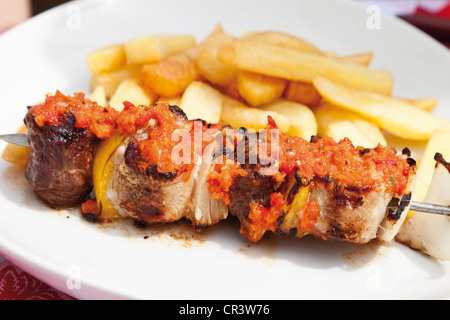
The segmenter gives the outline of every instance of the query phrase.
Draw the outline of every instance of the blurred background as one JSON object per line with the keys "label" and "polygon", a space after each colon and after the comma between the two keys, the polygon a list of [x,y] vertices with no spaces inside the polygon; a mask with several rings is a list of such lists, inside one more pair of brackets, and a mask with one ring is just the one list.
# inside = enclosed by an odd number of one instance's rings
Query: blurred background
{"label": "blurred background", "polygon": [[[352,0],[358,1],[366,5],[375,5],[385,12],[399,17],[421,29],[445,45],[450,48],[450,0]],[[0,34],[17,24],[35,15],[68,1],[60,0],[0,0]]]}

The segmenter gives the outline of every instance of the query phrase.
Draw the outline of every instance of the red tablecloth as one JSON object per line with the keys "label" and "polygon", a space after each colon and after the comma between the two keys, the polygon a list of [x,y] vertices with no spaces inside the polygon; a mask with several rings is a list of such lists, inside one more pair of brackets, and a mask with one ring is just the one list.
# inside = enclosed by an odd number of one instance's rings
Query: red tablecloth
{"label": "red tablecloth", "polygon": [[31,276],[6,260],[0,263],[0,299],[3,300],[72,300],[73,298],[51,287]]}
{"label": "red tablecloth", "polygon": [[[0,300],[69,300],[74,299],[69,296],[61,292],[50,287],[44,283],[31,276],[0,256]],[[416,12],[418,14],[434,15],[450,19],[450,4],[435,12],[431,12],[425,8],[417,5]],[[0,33],[10,26],[2,25],[0,23]]]}

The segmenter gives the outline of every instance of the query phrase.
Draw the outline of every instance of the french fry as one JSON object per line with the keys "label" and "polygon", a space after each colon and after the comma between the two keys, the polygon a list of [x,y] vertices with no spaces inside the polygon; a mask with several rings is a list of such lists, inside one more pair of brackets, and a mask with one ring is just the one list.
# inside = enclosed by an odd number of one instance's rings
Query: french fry
{"label": "french fry", "polygon": [[217,54],[220,48],[225,45],[230,44],[235,38],[225,33],[220,24],[213,30],[213,31],[200,45],[201,48],[199,53],[194,62],[199,74],[203,76],[206,80],[211,82],[211,83],[226,87],[237,78],[237,70],[235,67],[225,64],[217,59]]}
{"label": "french fry", "polygon": [[311,107],[315,107],[319,105],[322,100],[321,96],[315,88],[313,84],[300,81],[288,81],[284,94],[284,98],[287,100],[297,102],[305,105]]}
{"label": "french fry", "polygon": [[374,54],[373,52],[366,52],[358,54],[357,54],[339,57],[336,58],[342,62],[358,64],[368,67],[370,64],[373,58]]}
{"label": "french fry", "polygon": [[200,50],[205,49],[210,49],[220,47],[228,43],[229,43],[230,39],[235,39],[232,36],[224,32],[224,31],[221,24],[217,24],[216,26],[210,34],[199,44]]}
{"label": "french fry", "polygon": [[291,126],[290,120],[284,116],[276,112],[263,110],[262,109],[249,107],[238,101],[227,96],[224,96],[224,102],[221,117],[221,121],[230,125],[235,128],[244,127],[248,129],[260,130],[265,128],[268,120],[268,116],[271,116],[275,121],[282,132],[288,132]]}
{"label": "french fry", "polygon": [[335,54],[324,52],[318,48],[312,43],[301,38],[299,38],[289,34],[277,31],[268,31],[264,32],[251,32],[240,38],[243,39],[264,44],[275,45],[300,51],[313,53],[319,55],[333,57],[343,62],[354,63],[369,66],[374,56],[373,52],[367,52],[346,56],[339,57]]}
{"label": "french fry", "polygon": [[126,59],[124,47],[122,44],[118,44],[105,47],[94,51],[88,54],[87,58],[87,62],[88,68],[92,73],[101,73],[110,72],[115,70],[121,67],[126,63]]}
{"label": "french fry", "polygon": [[327,135],[338,141],[346,137],[350,139],[354,144],[356,146],[375,147],[379,144],[386,146],[387,142],[385,137],[380,129],[373,123],[364,119],[357,114],[347,110],[336,107],[325,102],[315,109],[313,110],[318,123],[318,133],[320,136]]}
{"label": "french fry", "polygon": [[425,111],[431,112],[436,106],[438,102],[438,100],[437,99],[429,98],[425,98],[423,99],[411,99],[405,100],[409,103],[415,107],[421,109]]}
{"label": "french fry", "polygon": [[356,64],[342,62],[336,59],[307,52],[303,52],[287,48],[240,40],[236,40],[230,45],[223,47],[218,54],[218,58],[223,62],[234,66],[240,69],[253,72],[286,79],[305,82],[312,83],[315,77],[320,76],[328,77],[332,80],[357,89],[388,95],[390,95],[393,87],[393,79],[390,72],[383,70],[370,69],[366,67]]}
{"label": "french fry", "polygon": [[220,23],[203,42],[181,53],[167,57],[154,64],[144,65],[141,70],[140,77],[145,88],[160,95],[168,98],[180,96],[188,86],[192,82],[199,79],[200,75],[197,70],[195,63],[202,50],[212,50],[221,46],[230,36],[223,32]]}
{"label": "french fry", "polygon": [[201,119],[213,123],[219,122],[221,116],[223,104],[223,97],[221,93],[207,84],[199,81],[194,81],[186,89],[181,99],[179,107],[185,112],[189,119],[193,120],[196,119]]}
{"label": "french fry", "polygon": [[256,33],[246,35],[245,38],[251,42],[255,42],[263,44],[274,45],[278,46],[292,49],[300,51],[313,53],[321,55],[325,55],[323,52],[311,43],[305,40],[286,33],[281,32],[277,31],[268,31],[264,32]]}
{"label": "french fry", "polygon": [[[19,146],[14,144],[8,143],[2,155],[2,159],[6,161],[16,165],[25,166],[30,152],[30,147],[23,146]],[[22,124],[22,125],[17,132],[18,133],[27,134],[28,132],[27,128],[26,128],[25,124]]]}
{"label": "french fry", "polygon": [[348,121],[340,121],[338,122],[334,122],[329,125],[325,131],[325,135],[330,137],[337,141],[347,138],[351,141],[354,146],[362,146],[370,148],[373,148],[377,146],[377,144],[375,144],[365,136],[363,132],[356,127],[352,122]]}
{"label": "french fry", "polygon": [[124,44],[124,49],[127,61],[133,64],[143,64],[156,62],[168,56],[180,53],[196,45],[196,38],[190,35],[154,35],[150,36],[142,36],[129,41]]}
{"label": "french fry", "polygon": [[198,74],[194,64],[194,61],[188,53],[184,53],[168,57],[156,63],[148,65],[144,65],[141,70],[140,77],[145,88],[149,91],[165,97],[173,97],[180,96],[188,86],[188,85],[198,78]]}
{"label": "french fry", "polygon": [[442,127],[443,123],[436,117],[427,112],[412,106],[406,102],[386,96],[369,92],[356,90],[331,81],[323,77],[315,77],[314,84],[316,88],[325,100],[334,105],[354,112],[371,121],[383,129],[401,138],[415,140],[428,140],[436,130]]}
{"label": "french fry", "polygon": [[160,97],[157,101],[156,103],[168,103],[170,105],[174,105],[179,106],[181,102],[181,97],[176,97],[170,98]]}
{"label": "french fry", "polygon": [[278,100],[278,101],[262,107],[263,110],[275,112],[287,118],[291,121],[291,125],[290,129],[286,133],[289,135],[298,136],[303,138],[309,141],[312,135],[317,135],[318,126],[317,122],[313,113],[310,108],[301,104],[294,102],[283,100]]}
{"label": "french fry", "polygon": [[92,92],[90,96],[89,95],[89,99],[95,102],[99,105],[102,106],[106,106],[106,96],[105,89],[102,87],[104,86],[97,86]]}
{"label": "french fry", "polygon": [[232,98],[241,102],[245,103],[245,101],[241,95],[240,95],[238,87],[237,79],[231,83],[230,84],[230,85],[226,87],[223,91],[225,91],[225,94]]}
{"label": "french fry", "polygon": [[90,81],[90,87],[91,91],[100,86],[104,88],[106,97],[108,100],[114,94],[118,87],[124,80],[129,79],[139,79],[139,74],[140,66],[136,65],[132,65],[130,66],[125,66],[115,71],[107,73],[95,74],[92,75]]}
{"label": "french fry", "polygon": [[225,64],[217,59],[217,53],[219,50],[219,48],[214,48],[208,49],[204,48],[199,54],[195,61],[195,65],[199,73],[206,79],[212,83],[215,84],[226,87],[230,85],[237,77],[237,69],[233,66]]}
{"label": "french fry", "polygon": [[252,106],[259,106],[270,103],[280,98],[286,86],[286,79],[277,78],[242,70],[238,72],[237,81],[238,90],[241,96]]}
{"label": "french fry", "polygon": [[244,40],[248,40],[252,38],[254,36],[260,33],[261,32],[253,31],[249,31],[247,32],[241,36],[240,37],[239,39]]}
{"label": "french fry", "polygon": [[156,95],[148,93],[149,92],[145,90],[139,85],[137,80],[131,79],[125,79],[119,86],[117,90],[113,96],[112,96],[109,105],[119,111],[123,110],[123,102],[128,101],[136,105],[144,105],[149,106],[153,104],[156,100]]}

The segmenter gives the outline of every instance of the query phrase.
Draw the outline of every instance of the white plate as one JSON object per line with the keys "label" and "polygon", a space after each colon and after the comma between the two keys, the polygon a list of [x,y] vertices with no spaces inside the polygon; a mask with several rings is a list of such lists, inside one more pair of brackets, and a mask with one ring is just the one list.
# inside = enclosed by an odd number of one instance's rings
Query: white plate
{"label": "white plate", "polygon": [[[362,246],[321,241],[313,238],[297,239],[266,239],[257,244],[250,244],[238,234],[238,225],[234,219],[221,224],[198,236],[183,224],[142,230],[126,225],[104,227],[91,224],[81,219],[78,210],[56,212],[39,203],[25,182],[22,171],[0,161],[0,253],[31,274],[74,297],[83,299],[112,298],[239,299],[392,298],[444,298],[450,295],[450,264],[436,261],[397,243],[387,245],[371,244]],[[124,41],[146,33],[190,33],[202,40],[220,21],[226,31],[237,36],[251,30],[278,30],[290,32],[310,40],[321,48],[342,54],[375,51],[373,67],[391,70],[396,80],[394,95],[406,97],[437,97],[441,101],[435,112],[450,119],[450,53],[445,48],[415,29],[396,19],[381,15],[380,28],[372,30],[366,26],[369,15],[364,7],[352,2],[331,0],[285,1],[238,0],[226,1],[196,0],[145,1],[92,0],[70,3],[43,14],[13,29],[0,37],[0,61],[1,133],[12,132],[18,128],[26,111],[25,107],[43,99],[45,94],[58,89],[66,93],[88,90],[89,73],[85,61],[87,53],[101,46]]]}

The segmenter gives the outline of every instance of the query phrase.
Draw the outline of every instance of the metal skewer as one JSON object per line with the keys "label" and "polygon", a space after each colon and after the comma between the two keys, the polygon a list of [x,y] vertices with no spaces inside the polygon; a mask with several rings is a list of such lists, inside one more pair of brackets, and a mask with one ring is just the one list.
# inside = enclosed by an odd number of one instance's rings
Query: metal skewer
{"label": "metal skewer", "polygon": [[428,203],[416,202],[412,201],[410,205],[410,210],[428,213],[444,215],[449,215],[450,217],[450,207],[441,205],[430,204]]}
{"label": "metal skewer", "polygon": [[28,134],[2,134],[4,135],[0,135],[0,139],[6,141],[6,142],[22,146],[30,146]]}
{"label": "metal skewer", "polygon": [[[411,201],[410,206],[410,210],[428,213],[435,214],[446,215],[450,216],[450,207],[446,206],[426,203]],[[5,141],[11,143],[22,146],[30,146],[28,134],[3,134],[5,135],[0,135],[0,139]],[[389,203],[388,208],[396,210],[398,206],[398,199],[394,199]]]}

